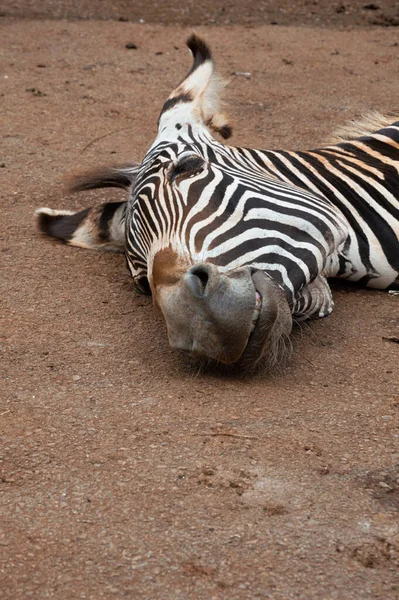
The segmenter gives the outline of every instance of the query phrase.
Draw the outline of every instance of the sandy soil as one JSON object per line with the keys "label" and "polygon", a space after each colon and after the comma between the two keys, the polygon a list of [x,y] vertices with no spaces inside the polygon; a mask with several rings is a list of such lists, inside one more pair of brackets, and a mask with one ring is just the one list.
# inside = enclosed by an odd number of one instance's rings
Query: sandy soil
{"label": "sandy soil", "polygon": [[[296,336],[293,362],[281,376],[248,379],[192,374],[182,359],[169,349],[164,328],[149,299],[134,294],[122,256],[87,252],[48,242],[35,233],[32,215],[35,206],[82,207],[111,194],[64,198],[61,179],[78,167],[140,159],[153,139],[158,111],[166,96],[187,69],[189,61],[183,42],[190,29],[120,22],[21,21],[2,18],[1,32],[1,261],[1,364],[0,587],[3,600],[45,599],[231,599],[392,600],[399,595],[399,520],[398,345],[383,338],[398,336],[399,318],[398,299],[385,293],[335,286],[336,312]],[[339,123],[369,108],[390,109],[397,107],[399,47],[396,29],[382,28],[344,32],[305,28],[216,26],[197,28],[213,46],[221,72],[232,79],[228,94],[236,131],[233,142],[261,147],[305,147],[319,144]],[[252,73],[250,79],[232,74],[236,71]],[[125,49],[127,41],[137,44],[137,50]]]}
{"label": "sandy soil", "polygon": [[210,0],[187,0],[183,3],[179,0],[156,1],[140,0],[95,0],[37,0],[1,0],[0,17],[55,19],[99,19],[192,26],[205,25],[225,25],[238,24],[247,26],[271,24],[276,25],[308,25],[320,27],[348,28],[383,26],[387,27],[399,25],[399,0],[377,0],[373,2],[366,0],[290,0],[231,0],[224,2],[214,2]]}

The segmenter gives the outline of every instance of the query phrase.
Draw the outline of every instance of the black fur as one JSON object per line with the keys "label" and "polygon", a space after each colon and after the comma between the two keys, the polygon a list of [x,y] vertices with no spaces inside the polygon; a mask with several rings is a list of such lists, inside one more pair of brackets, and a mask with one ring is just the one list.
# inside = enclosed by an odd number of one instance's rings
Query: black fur
{"label": "black fur", "polygon": [[188,74],[189,75],[194,71],[202,64],[207,61],[212,61],[212,54],[210,49],[203,39],[199,38],[196,34],[192,34],[187,40],[186,43],[193,55],[193,64]]}
{"label": "black fur", "polygon": [[231,126],[227,124],[226,124],[219,128],[215,128],[215,131],[220,134],[223,139],[227,139],[231,137],[233,131]]}
{"label": "black fur", "polygon": [[39,230],[46,235],[62,240],[66,242],[70,240],[78,227],[87,216],[91,209],[88,208],[72,215],[49,215],[45,213],[39,213],[37,222]]}
{"label": "black fur", "polygon": [[122,205],[126,205],[126,202],[110,202],[102,205],[101,206],[102,209],[100,213],[99,224],[99,239],[103,241],[108,241],[110,235],[109,228],[110,224],[115,213]]}

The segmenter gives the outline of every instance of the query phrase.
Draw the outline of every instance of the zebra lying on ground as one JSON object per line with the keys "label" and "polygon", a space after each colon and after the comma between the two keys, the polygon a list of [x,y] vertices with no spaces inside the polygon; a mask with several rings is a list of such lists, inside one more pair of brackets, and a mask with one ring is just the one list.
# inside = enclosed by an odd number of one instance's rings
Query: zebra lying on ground
{"label": "zebra lying on ground", "polygon": [[226,138],[232,133],[227,118],[219,111],[219,96],[223,83],[215,73],[211,52],[203,40],[193,34],[187,43],[193,55],[193,64],[187,76],[164,103],[159,119],[157,137],[141,163],[113,169],[107,168],[82,176],[75,181],[74,190],[79,191],[105,187],[121,187],[129,190],[128,202],[107,203],[75,213],[42,208],[37,211],[39,229],[48,235],[85,248],[124,250],[136,288],[152,294],[165,319],[171,347],[226,363],[235,363],[252,367],[262,359],[272,366],[279,358],[279,350],[290,333],[293,321],[327,316],[334,308],[327,277],[339,277],[377,288],[399,287],[399,121],[377,115],[354,126],[333,145],[310,152],[265,151],[227,146],[215,140],[211,130]]}

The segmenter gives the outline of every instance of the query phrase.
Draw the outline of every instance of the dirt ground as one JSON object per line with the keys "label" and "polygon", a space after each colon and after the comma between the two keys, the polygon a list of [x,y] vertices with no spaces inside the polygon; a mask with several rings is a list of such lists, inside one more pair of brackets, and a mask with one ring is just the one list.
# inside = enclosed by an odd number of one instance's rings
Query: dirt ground
{"label": "dirt ground", "polygon": [[238,24],[247,26],[272,24],[273,25],[307,25],[321,27],[342,27],[399,26],[399,0],[377,0],[372,2],[367,0],[277,0],[247,0],[244,4],[243,0],[230,0],[223,2],[214,2],[210,0],[187,0],[183,3],[179,0],[158,1],[138,0],[96,0],[40,0],[2,0],[0,8],[0,16],[21,18],[62,19],[100,19],[190,26],[207,25],[227,25]]}
{"label": "dirt ground", "polygon": [[[192,373],[182,358],[168,347],[164,326],[148,298],[135,295],[122,256],[78,250],[47,241],[34,232],[33,209],[39,206],[79,208],[114,194],[64,197],[62,178],[74,169],[141,158],[154,138],[159,107],[190,65],[184,42],[190,27],[113,21],[25,20],[21,17],[42,16],[51,4],[60,16],[76,17],[75,2],[3,2],[0,22],[1,184],[1,354],[0,595],[3,600],[47,599],[221,599],[392,600],[399,597],[399,346],[383,338],[399,337],[398,297],[334,284],[336,308],[333,314],[296,334],[292,364],[280,376],[244,379]],[[234,24],[208,25],[216,10],[209,2],[198,30],[213,47],[220,71],[231,80],[227,93],[236,131],[232,143],[262,147],[306,147],[319,145],[337,125],[369,108],[390,109],[398,108],[399,36],[395,28],[337,30],[348,11],[322,12],[323,2],[306,4],[319,14],[319,24],[334,24],[334,29],[264,25],[256,16],[265,3],[250,3],[247,10],[257,27],[247,27],[242,8]],[[128,3],[98,3],[98,17],[110,19],[139,14]],[[363,9],[368,19],[395,7],[398,3],[377,2],[381,9]],[[306,3],[300,1],[291,22],[308,23],[299,14]],[[167,22],[188,24],[176,10]],[[230,2],[225,11],[234,15],[239,3]],[[159,4],[153,20],[158,21],[165,8]],[[348,25],[372,24],[357,17]],[[250,79],[233,73],[250,72]],[[129,41],[138,49],[125,49]]]}

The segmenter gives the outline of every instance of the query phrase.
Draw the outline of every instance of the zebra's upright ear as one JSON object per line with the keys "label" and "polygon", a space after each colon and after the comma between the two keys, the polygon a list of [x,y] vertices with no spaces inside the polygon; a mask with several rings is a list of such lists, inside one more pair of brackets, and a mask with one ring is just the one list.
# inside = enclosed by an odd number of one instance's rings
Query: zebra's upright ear
{"label": "zebra's upright ear", "polygon": [[76,212],[65,210],[55,210],[43,207],[36,210],[37,224],[39,231],[48,236],[64,242],[70,245],[91,249],[101,249],[122,252],[124,248],[125,233],[125,223],[127,202],[115,202],[113,203],[106,203]]}
{"label": "zebra's upright ear", "polygon": [[168,125],[201,122],[227,140],[232,134],[232,129],[225,114],[221,111],[221,94],[226,83],[215,71],[211,50],[203,39],[194,34],[188,38],[187,43],[193,57],[193,64],[187,75],[180,85],[172,92],[162,109],[159,120],[159,132]]}

